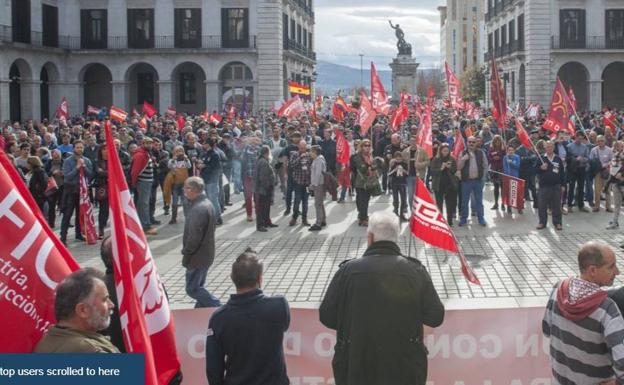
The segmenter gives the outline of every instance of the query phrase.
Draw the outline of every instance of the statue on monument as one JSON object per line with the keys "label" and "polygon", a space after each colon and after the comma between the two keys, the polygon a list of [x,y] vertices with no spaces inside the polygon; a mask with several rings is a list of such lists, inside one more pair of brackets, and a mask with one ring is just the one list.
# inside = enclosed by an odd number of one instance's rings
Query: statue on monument
{"label": "statue on monument", "polygon": [[412,48],[411,44],[407,43],[405,39],[404,33],[399,24],[393,25],[390,19],[389,21],[390,25],[395,31],[395,33],[397,40],[397,47],[400,55],[407,55],[412,56]]}

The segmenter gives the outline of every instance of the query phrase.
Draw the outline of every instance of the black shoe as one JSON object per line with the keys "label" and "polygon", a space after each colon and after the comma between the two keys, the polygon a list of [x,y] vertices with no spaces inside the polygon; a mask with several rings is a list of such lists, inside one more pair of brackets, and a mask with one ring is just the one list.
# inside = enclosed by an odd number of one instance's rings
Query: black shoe
{"label": "black shoe", "polygon": [[498,206],[496,203],[495,205],[491,207],[491,210],[498,210]]}
{"label": "black shoe", "polygon": [[268,230],[264,227],[258,227],[257,230],[259,232],[267,232]]}
{"label": "black shoe", "polygon": [[150,219],[150,223],[153,225],[160,225],[161,223],[161,221],[154,219]]}
{"label": "black shoe", "polygon": [[223,224],[223,220],[222,219],[218,219],[215,223],[217,225],[221,225]]}
{"label": "black shoe", "polygon": [[76,236],[75,239],[76,241],[80,241],[84,242],[85,240],[85,238],[81,236]]}
{"label": "black shoe", "polygon": [[234,204],[231,202],[226,202],[225,205],[227,206],[231,206]]}
{"label": "black shoe", "polygon": [[309,231],[318,231],[322,229],[322,227],[318,225],[314,224],[316,225],[311,226],[309,229]]}
{"label": "black shoe", "polygon": [[165,206],[164,209],[164,215],[167,216],[170,214],[170,208],[167,206]]}
{"label": "black shoe", "polygon": [[344,199],[340,199],[336,202],[340,204],[341,204],[345,202]]}
{"label": "black shoe", "polygon": [[273,223],[270,223],[266,226],[270,228],[274,228],[278,227],[278,225]]}
{"label": "black shoe", "polygon": [[322,222],[321,225],[321,227],[326,227],[327,225],[327,223],[326,222]]}
{"label": "black shoe", "polygon": [[290,215],[291,211],[290,208],[287,208],[283,214],[283,216],[287,216]]}
{"label": "black shoe", "polygon": [[405,215],[401,215],[400,217],[400,221],[405,222],[409,221],[409,220]]}
{"label": "black shoe", "polygon": [[67,242],[66,238],[62,237],[61,236],[60,240],[63,245],[67,246]]}

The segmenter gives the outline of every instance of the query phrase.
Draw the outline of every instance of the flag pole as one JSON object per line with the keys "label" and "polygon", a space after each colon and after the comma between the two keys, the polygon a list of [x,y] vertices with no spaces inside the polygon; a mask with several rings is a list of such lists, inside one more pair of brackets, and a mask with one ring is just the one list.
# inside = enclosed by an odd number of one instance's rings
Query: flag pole
{"label": "flag pole", "polygon": [[[501,85],[497,67],[496,68],[496,63],[494,58],[492,55],[492,65],[493,63],[492,70],[493,71],[496,78],[497,98],[498,110],[500,114],[502,114],[507,115],[505,114],[507,113],[502,111],[501,96],[500,92],[501,90]],[[504,125],[505,125],[505,120],[503,116],[503,127],[499,127],[502,131],[503,141],[507,144]]]}
{"label": "flag pole", "polygon": [[[538,152],[536,147],[532,140],[531,141],[529,137],[529,142],[530,142],[533,149],[538,156],[539,159],[543,166],[544,162],[541,156]],[[512,115],[515,120],[519,120],[515,113],[514,113],[512,109],[509,108],[509,106],[506,108],[511,111]]]}

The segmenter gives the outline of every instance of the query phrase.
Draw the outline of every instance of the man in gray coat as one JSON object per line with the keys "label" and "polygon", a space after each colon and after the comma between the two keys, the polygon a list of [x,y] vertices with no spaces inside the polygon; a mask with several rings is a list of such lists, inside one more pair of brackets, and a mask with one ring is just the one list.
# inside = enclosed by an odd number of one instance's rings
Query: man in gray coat
{"label": "man in gray coat", "polygon": [[204,181],[198,177],[190,177],[185,181],[184,188],[185,195],[189,202],[188,216],[186,216],[183,237],[182,264],[186,269],[186,293],[197,301],[195,308],[221,306],[221,302],[204,287],[208,270],[214,261],[215,251],[215,213],[214,208],[204,193]]}

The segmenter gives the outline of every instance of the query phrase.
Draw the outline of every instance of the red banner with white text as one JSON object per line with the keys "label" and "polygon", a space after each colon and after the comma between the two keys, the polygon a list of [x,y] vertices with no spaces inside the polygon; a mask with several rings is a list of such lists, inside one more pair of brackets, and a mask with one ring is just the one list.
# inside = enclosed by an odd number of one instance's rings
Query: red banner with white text
{"label": "red banner with white text", "polygon": [[524,202],[525,180],[517,178],[507,175],[502,176],[503,187],[502,200],[503,204],[520,210],[524,209]]}
{"label": "red banner with white text", "polygon": [[79,220],[81,228],[87,244],[92,245],[97,243],[98,236],[96,231],[93,211],[93,207],[89,198],[88,185],[85,174],[84,167],[81,167],[79,173]]}

